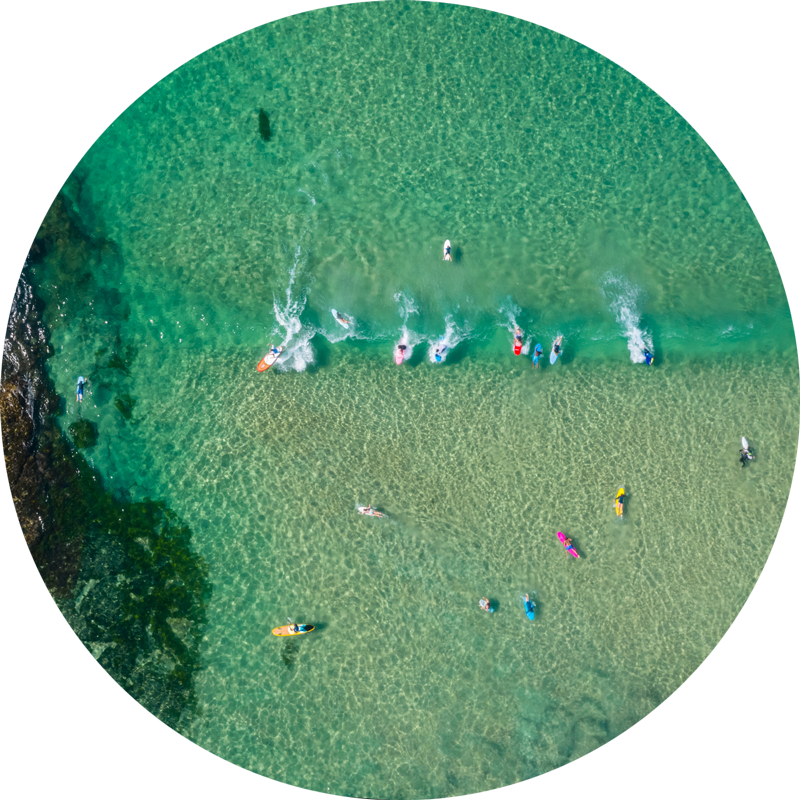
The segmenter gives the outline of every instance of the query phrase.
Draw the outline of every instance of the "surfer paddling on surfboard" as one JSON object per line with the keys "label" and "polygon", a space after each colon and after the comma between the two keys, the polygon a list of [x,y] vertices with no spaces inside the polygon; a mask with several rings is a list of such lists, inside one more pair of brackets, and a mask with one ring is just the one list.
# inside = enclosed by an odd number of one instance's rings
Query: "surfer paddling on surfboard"
{"label": "surfer paddling on surfboard", "polygon": [[383,513],[378,511],[372,508],[371,504],[366,507],[358,507],[359,514],[383,518],[387,516]]}
{"label": "surfer paddling on surfboard", "polygon": [[557,360],[561,353],[561,346],[563,335],[559,335],[553,344],[550,356],[550,363],[551,365],[555,364]]}
{"label": "surfer paddling on surfboard", "polygon": [[401,342],[397,346],[395,350],[395,362],[398,366],[402,364],[406,356],[407,345]]}
{"label": "surfer paddling on surfboard", "polygon": [[515,328],[514,343],[514,355],[520,355],[522,350],[523,340],[523,332],[518,326]]}
{"label": "surfer paddling on surfboard", "polygon": [[534,350],[533,357],[533,363],[532,368],[540,369],[540,362],[543,351],[541,343],[537,343]]}
{"label": "surfer paddling on surfboard", "polygon": [[267,353],[257,366],[257,371],[261,372],[265,371],[275,363],[283,350],[283,346],[275,347],[271,344],[270,345]]}
{"label": "surfer paddling on surfboard", "polygon": [[337,309],[332,309],[332,314],[336,321],[347,329],[350,324],[350,320],[345,317],[336,310]]}
{"label": "surfer paddling on surfboard", "polygon": [[445,241],[443,249],[443,261],[452,261],[451,246],[450,240],[449,239]]}

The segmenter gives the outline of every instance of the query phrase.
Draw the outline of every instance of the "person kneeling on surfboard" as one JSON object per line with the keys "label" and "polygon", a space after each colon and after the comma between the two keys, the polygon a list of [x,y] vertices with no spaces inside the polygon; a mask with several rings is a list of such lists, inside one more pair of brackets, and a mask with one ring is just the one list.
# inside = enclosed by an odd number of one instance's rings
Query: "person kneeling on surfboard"
{"label": "person kneeling on surfboard", "polygon": [[306,624],[299,625],[295,623],[289,628],[293,633],[297,633],[306,632],[310,626]]}

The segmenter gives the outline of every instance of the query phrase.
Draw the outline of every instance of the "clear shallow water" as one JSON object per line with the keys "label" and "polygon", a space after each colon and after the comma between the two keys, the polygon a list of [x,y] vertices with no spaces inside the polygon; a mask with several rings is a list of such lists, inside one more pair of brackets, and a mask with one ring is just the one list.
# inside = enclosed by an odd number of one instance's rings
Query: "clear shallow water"
{"label": "clear shallow water", "polygon": [[[724,633],[752,587],[775,537],[789,488],[797,438],[797,363],[791,321],[778,274],[759,228],[729,175],[686,124],[633,77],[573,43],[523,22],[467,9],[387,4],[320,11],[253,31],[202,56],[160,83],[111,127],[85,158],[64,191],[84,232],[107,244],[93,262],[57,247],[38,273],[56,353],[49,367],[67,406],[64,427],[75,418],[74,379],[88,373],[91,391],[81,412],[99,422],[100,443],[87,454],[112,486],[164,499],[190,526],[213,585],[197,689],[202,715],[186,732],[205,747],[241,765],[287,782],[354,796],[419,797],[469,793],[532,777],[593,749],[647,714],[688,676]],[[537,374],[510,350],[514,319],[547,350],[555,334],[566,334],[564,357]],[[268,634],[288,616],[317,623],[319,632],[284,644]],[[253,369],[269,341],[286,341],[287,359],[264,376]],[[391,348],[405,323],[416,346],[402,370],[391,363]],[[428,349],[449,328],[453,347],[444,366],[429,364]],[[755,445],[758,461],[742,472],[735,457],[742,433]],[[621,482],[631,493],[624,522],[613,515],[613,494]],[[536,589],[539,606],[535,624],[519,609],[519,594]],[[583,559],[569,561],[554,536],[558,529],[573,537]],[[356,335],[348,338],[329,313],[332,306],[356,318]],[[362,519],[354,506],[370,501],[390,514],[388,521]],[[635,366],[640,340],[655,348],[657,367]],[[274,138],[260,142],[256,114],[262,106],[269,114]],[[137,401],[128,421],[112,402],[122,393]],[[456,263],[441,262],[443,239],[453,240]],[[483,594],[499,606],[491,617],[476,609]],[[112,352],[123,358],[124,368],[108,367]]]}

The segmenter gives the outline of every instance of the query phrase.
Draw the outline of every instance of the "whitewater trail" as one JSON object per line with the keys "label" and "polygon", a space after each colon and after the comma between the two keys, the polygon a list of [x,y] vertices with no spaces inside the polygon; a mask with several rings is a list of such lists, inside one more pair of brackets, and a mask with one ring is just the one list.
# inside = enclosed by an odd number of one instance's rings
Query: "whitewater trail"
{"label": "whitewater trail", "polygon": [[631,357],[631,361],[635,363],[645,363],[644,349],[653,350],[652,333],[641,327],[641,303],[642,291],[623,277],[609,272],[602,277],[601,291],[622,330],[623,334],[626,338]]}

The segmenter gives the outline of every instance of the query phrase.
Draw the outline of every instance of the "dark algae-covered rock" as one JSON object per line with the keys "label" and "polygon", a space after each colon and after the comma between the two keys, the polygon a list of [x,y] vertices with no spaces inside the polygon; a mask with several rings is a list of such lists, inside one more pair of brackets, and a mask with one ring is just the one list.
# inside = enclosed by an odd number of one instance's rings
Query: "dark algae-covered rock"
{"label": "dark algae-covered rock", "polygon": [[69,431],[72,438],[73,442],[77,448],[83,449],[95,446],[97,442],[98,434],[96,425],[90,421],[81,419],[73,423],[69,426]]}
{"label": "dark algae-covered rock", "polygon": [[[168,757],[196,709],[195,680],[210,588],[206,563],[192,550],[190,530],[162,503],[147,499],[135,503],[106,491],[99,475],[77,450],[96,444],[96,424],[79,418],[68,427],[72,444],[56,424],[60,401],[42,368],[50,350],[45,324],[62,325],[52,286],[77,306],[100,296],[109,320],[127,314],[114,292],[98,292],[96,266],[122,264],[113,243],[87,235],[92,223],[90,203],[81,207],[82,182],[72,174],[61,137],[49,115],[80,100],[83,87],[87,102],[120,94],[119,78],[102,72],[84,86],[62,68],[59,50],[69,10],[56,7],[52,15],[35,18],[39,6],[9,1],[0,10],[0,54],[0,251],[0,278],[13,285],[10,310],[5,310],[0,335],[0,772],[28,772],[56,775],[108,775],[113,759],[129,747],[160,762]],[[108,381],[122,416],[129,420],[135,401],[118,382],[130,380],[128,369],[136,351],[114,337],[113,324],[101,330],[110,356],[95,365],[99,382]],[[47,305],[35,297],[27,275],[46,255],[52,280],[39,286]]]}
{"label": "dark algae-covered rock", "polygon": [[130,420],[132,415],[133,408],[136,402],[134,398],[127,394],[123,394],[115,398],[114,403],[116,407],[126,420]]}
{"label": "dark algae-covered rock", "polygon": [[271,130],[268,116],[262,107],[259,111],[258,119],[259,121],[259,131],[261,136],[264,141],[269,141],[271,137]]}

